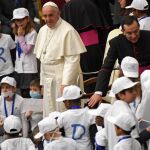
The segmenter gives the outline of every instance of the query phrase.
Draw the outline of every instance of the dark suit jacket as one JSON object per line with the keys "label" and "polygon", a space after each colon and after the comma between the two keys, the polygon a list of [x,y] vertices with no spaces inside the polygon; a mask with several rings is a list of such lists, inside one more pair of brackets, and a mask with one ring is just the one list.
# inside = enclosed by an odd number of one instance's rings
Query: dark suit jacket
{"label": "dark suit jacket", "polygon": [[118,59],[119,63],[120,64],[123,58],[127,56],[130,56],[136,58],[138,61],[140,66],[145,66],[150,65],[150,31],[140,31],[140,37],[137,43],[134,44],[127,40],[125,36],[122,34],[121,34],[110,41],[110,48],[108,52],[107,56],[101,69],[99,72],[97,81],[95,91],[99,91],[103,92],[103,96],[105,96],[108,89],[108,87],[110,76],[116,60]]}

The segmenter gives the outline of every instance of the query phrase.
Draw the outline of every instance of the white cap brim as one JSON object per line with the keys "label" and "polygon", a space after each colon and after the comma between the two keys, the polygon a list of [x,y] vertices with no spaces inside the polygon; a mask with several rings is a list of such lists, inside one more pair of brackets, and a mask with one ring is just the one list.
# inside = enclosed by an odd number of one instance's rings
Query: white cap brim
{"label": "white cap brim", "polygon": [[78,97],[74,97],[73,99],[71,98],[67,98],[61,97],[56,99],[57,102],[62,102],[66,100],[72,100],[80,98],[84,95],[82,94]]}
{"label": "white cap brim", "polygon": [[134,7],[131,5],[125,7],[126,9],[130,9]]}
{"label": "white cap brim", "polygon": [[36,139],[38,139],[44,135],[45,134],[38,132],[40,133],[38,133],[33,137]]}
{"label": "white cap brim", "polygon": [[63,102],[65,99],[62,97],[58,98],[55,100],[58,102]]}

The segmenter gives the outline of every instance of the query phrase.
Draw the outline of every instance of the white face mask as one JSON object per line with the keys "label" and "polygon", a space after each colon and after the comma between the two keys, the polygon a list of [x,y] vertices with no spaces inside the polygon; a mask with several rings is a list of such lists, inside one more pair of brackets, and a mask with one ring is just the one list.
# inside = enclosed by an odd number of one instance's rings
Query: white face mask
{"label": "white face mask", "polygon": [[8,92],[1,92],[1,95],[6,98],[7,97],[11,97],[15,94],[11,91],[6,91]]}

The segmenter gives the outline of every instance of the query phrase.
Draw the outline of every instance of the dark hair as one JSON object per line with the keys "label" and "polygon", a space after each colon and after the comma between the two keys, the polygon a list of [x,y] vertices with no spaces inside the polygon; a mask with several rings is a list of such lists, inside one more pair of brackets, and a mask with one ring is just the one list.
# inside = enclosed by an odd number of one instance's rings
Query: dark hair
{"label": "dark hair", "polygon": [[38,79],[33,80],[30,82],[30,86],[35,86],[40,88],[41,89],[40,81],[39,77]]}
{"label": "dark hair", "polygon": [[121,26],[123,30],[124,29],[124,25],[130,25],[135,21],[136,21],[139,27],[139,23],[136,17],[134,16],[124,16],[121,22]]}
{"label": "dark hair", "polygon": [[[125,89],[119,92],[121,94],[125,94],[126,90],[127,91],[133,90],[133,87],[130,88],[126,89]],[[120,97],[118,96],[118,92],[115,96],[117,100],[120,100]]]}

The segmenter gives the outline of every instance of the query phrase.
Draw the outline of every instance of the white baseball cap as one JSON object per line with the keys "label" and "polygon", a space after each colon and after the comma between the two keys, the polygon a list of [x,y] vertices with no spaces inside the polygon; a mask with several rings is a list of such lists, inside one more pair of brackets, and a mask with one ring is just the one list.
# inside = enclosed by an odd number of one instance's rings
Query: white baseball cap
{"label": "white baseball cap", "polygon": [[116,116],[109,116],[108,115],[107,120],[121,128],[126,131],[131,131],[134,126],[136,125],[136,121],[134,117],[131,113],[121,113],[117,115],[116,113]]}
{"label": "white baseball cap", "polygon": [[111,104],[103,103],[101,103],[98,107],[97,109],[89,109],[89,113],[92,115],[96,116],[100,116],[104,118],[105,115],[110,108],[111,108]]}
{"label": "white baseball cap", "polygon": [[150,9],[149,8],[148,2],[145,0],[133,0],[131,4],[131,5],[125,7],[126,9],[133,8],[137,10],[142,10],[140,11],[146,10]]}
{"label": "white baseball cap", "polygon": [[2,79],[0,85],[3,83],[5,83],[14,87],[16,87],[16,80],[12,77],[7,76],[3,78]]}
{"label": "white baseball cap", "polygon": [[106,146],[107,144],[107,140],[105,128],[102,129],[96,133],[95,140],[97,145],[102,146]]}
{"label": "white baseball cap", "polygon": [[12,115],[8,116],[4,121],[4,128],[5,132],[10,134],[19,133],[21,131],[22,127],[21,121],[19,117]]}
{"label": "white baseball cap", "polygon": [[47,117],[45,118],[38,123],[39,130],[39,134],[38,132],[34,137],[36,139],[40,138],[41,137],[46,133],[52,131],[58,127],[56,120],[57,119]]}
{"label": "white baseball cap", "polygon": [[137,78],[138,78],[139,74],[139,65],[138,61],[134,58],[129,56],[127,56],[124,58],[123,59],[121,63],[121,68],[123,72],[124,76],[128,77]]}
{"label": "white baseball cap", "polygon": [[111,89],[113,94],[117,94],[122,91],[126,89],[132,88],[133,87],[140,82],[133,82],[128,78],[124,76],[122,77],[121,77],[115,80],[113,84],[112,83],[112,88]]}
{"label": "white baseball cap", "polygon": [[46,2],[43,6],[43,7],[48,6],[49,6],[57,8],[59,7],[53,2],[51,1],[48,2]]}
{"label": "white baseball cap", "polygon": [[57,111],[56,111],[49,113],[49,118],[57,119],[61,113]]}
{"label": "white baseball cap", "polygon": [[16,8],[18,9],[14,9],[13,13],[13,17],[12,20],[17,19],[22,19],[26,17],[27,16],[29,16],[29,11],[25,8]]}
{"label": "white baseball cap", "polygon": [[69,85],[71,86],[66,86],[63,91],[62,97],[61,97],[55,100],[58,102],[61,102],[67,100],[72,100],[77,99],[83,96],[83,94],[81,90],[78,86],[74,85]]}
{"label": "white baseball cap", "polygon": [[[147,90],[149,90],[150,84],[150,70],[146,70],[143,72],[142,73],[140,76],[140,79],[141,83],[142,91],[147,93]],[[144,94],[144,93],[143,92],[143,94]]]}

